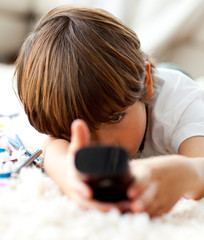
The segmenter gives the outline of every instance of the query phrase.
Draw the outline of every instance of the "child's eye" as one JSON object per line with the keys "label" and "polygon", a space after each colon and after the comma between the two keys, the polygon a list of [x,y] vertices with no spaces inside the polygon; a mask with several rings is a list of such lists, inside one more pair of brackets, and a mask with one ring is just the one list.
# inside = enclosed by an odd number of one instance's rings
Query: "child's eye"
{"label": "child's eye", "polygon": [[117,123],[121,121],[125,114],[126,113],[122,113],[119,115],[114,119],[112,119],[113,124],[114,123]]}

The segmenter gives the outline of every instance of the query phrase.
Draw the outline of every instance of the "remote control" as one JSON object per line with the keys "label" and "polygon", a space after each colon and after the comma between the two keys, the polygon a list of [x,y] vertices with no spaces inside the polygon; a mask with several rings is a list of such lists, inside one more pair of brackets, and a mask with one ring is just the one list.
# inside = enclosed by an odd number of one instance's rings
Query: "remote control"
{"label": "remote control", "polygon": [[133,178],[130,173],[128,163],[128,155],[125,150],[119,147],[98,145],[92,145],[92,146],[81,148],[76,154],[75,161],[75,165],[77,169],[83,176],[86,183],[93,189],[94,193],[94,198],[101,201],[110,202],[115,202],[127,199],[126,190],[129,185],[133,180]]}

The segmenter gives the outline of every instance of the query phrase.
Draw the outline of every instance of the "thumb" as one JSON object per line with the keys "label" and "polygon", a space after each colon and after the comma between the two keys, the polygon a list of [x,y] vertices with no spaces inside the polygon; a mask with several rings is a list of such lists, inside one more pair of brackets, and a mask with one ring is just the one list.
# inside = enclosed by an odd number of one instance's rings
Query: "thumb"
{"label": "thumb", "polygon": [[68,179],[68,183],[69,187],[73,190],[71,194],[68,192],[68,195],[71,196],[72,193],[73,194],[72,198],[74,198],[74,194],[77,192],[81,194],[80,195],[85,197],[86,198],[91,198],[93,194],[92,191],[88,185],[87,185],[82,181],[81,180],[80,176],[76,170],[74,163],[74,156],[79,149],[89,144],[90,140],[90,132],[87,125],[83,120],[77,119],[78,120],[74,120],[71,126],[71,141],[69,145],[69,154],[72,160],[72,161],[69,162],[69,169],[72,169],[72,173],[73,175],[70,174]]}
{"label": "thumb", "polygon": [[89,144],[90,142],[90,132],[87,125],[83,120],[79,119],[78,119],[74,121],[73,122],[71,126],[71,138],[70,149],[73,154],[74,154],[81,148]]}

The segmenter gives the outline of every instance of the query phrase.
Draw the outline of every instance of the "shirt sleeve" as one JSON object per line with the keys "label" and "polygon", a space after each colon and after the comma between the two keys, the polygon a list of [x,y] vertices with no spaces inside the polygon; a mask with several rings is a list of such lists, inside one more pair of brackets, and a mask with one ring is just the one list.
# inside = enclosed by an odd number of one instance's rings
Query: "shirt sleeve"
{"label": "shirt sleeve", "polygon": [[185,140],[191,137],[196,136],[204,136],[204,90],[196,83],[191,79],[185,75],[177,71],[166,71],[164,72],[160,71],[160,77],[158,83],[158,95],[154,107],[153,107],[151,116],[152,118],[151,123],[152,127],[151,132],[151,136],[153,148],[156,150],[157,154],[174,154],[178,153],[178,149],[181,143]]}
{"label": "shirt sleeve", "polygon": [[204,103],[201,98],[197,98],[189,104],[185,109],[185,110],[180,117],[179,121],[174,130],[172,134],[172,138],[171,145],[173,152],[178,153],[178,149],[181,143],[185,140],[191,137],[196,136],[204,136]]}

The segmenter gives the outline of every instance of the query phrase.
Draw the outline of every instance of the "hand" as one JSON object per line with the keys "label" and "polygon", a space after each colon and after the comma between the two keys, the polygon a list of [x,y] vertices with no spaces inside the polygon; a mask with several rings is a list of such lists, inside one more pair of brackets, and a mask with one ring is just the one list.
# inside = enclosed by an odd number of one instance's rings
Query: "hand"
{"label": "hand", "polygon": [[70,144],[68,141],[60,139],[52,139],[48,144],[46,148],[45,157],[46,172],[56,181],[62,190],[70,199],[75,201],[79,206],[85,209],[97,209],[101,211],[108,211],[114,208],[116,208],[122,211],[126,211],[128,207],[127,208],[127,203],[124,202],[115,204],[113,203],[106,203],[98,201],[93,199],[93,192],[91,188],[83,181],[83,176],[79,173],[75,167],[74,160],[76,152],[81,148],[89,144],[90,144],[90,133],[88,127],[84,121],[80,120],[75,120],[72,124],[71,128],[72,134]]}
{"label": "hand", "polygon": [[167,156],[157,157],[141,160],[135,160],[130,163],[130,167],[133,175],[135,176],[136,180],[128,189],[127,194],[131,202],[130,204],[130,208],[132,212],[141,212],[146,211],[152,217],[161,215],[169,211],[174,205],[192,186],[194,174],[188,162],[186,157],[181,156],[177,155]]}

